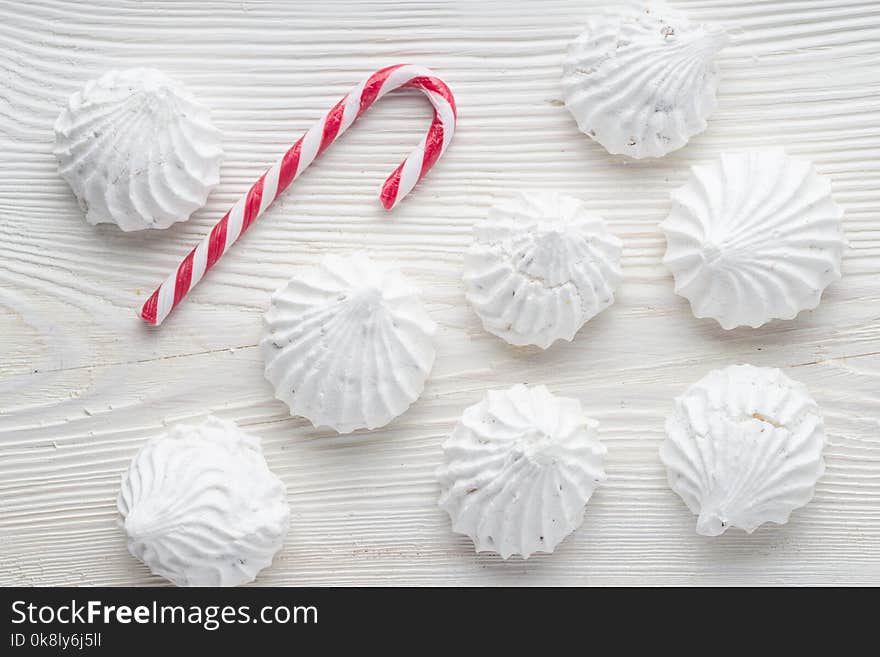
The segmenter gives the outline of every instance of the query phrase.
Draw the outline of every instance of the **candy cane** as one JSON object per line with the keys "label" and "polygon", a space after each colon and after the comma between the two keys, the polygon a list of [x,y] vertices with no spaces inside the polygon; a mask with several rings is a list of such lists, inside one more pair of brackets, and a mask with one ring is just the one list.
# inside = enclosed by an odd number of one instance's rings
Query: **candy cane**
{"label": "candy cane", "polygon": [[384,207],[389,210],[408,194],[445,151],[452,138],[456,119],[456,108],[454,98],[448,86],[427,68],[410,65],[395,65],[377,71],[357,86],[331,109],[311,128],[269,169],[249,189],[150,297],[140,310],[140,316],[150,324],[159,325],[230,247],[291,183],[372,104],[389,92],[402,87],[417,88],[425,94],[434,108],[434,116],[428,132],[422,141],[383,183],[380,199]]}

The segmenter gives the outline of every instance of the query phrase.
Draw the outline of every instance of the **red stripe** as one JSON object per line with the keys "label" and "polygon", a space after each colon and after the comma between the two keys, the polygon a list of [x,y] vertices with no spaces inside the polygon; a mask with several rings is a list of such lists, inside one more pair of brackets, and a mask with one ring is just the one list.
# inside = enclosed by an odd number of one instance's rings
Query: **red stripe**
{"label": "red stripe", "polygon": [[406,161],[403,161],[388,178],[383,185],[380,195],[380,199],[384,208],[389,211],[394,205],[396,201],[403,167]]}
{"label": "red stripe", "polygon": [[426,138],[423,161],[419,176],[419,180],[431,169],[438,159],[442,152],[443,146],[444,129],[441,121],[436,115],[430,127]]}
{"label": "red stripe", "polygon": [[206,271],[212,267],[221,256],[225,249],[226,236],[229,213],[227,213],[213,229],[210,234],[206,264]]}
{"label": "red stripe", "polygon": [[450,105],[454,115],[457,119],[457,109],[454,97],[448,86],[441,80],[437,78],[426,76],[420,76],[412,79],[402,86],[402,88],[415,86],[432,92],[437,94],[444,98]]}
{"label": "red stripe", "polygon": [[191,283],[192,267],[195,250],[194,248],[185,258],[178,268],[177,273],[172,308],[174,308],[187,293]]}
{"label": "red stripe", "polygon": [[346,101],[348,97],[347,95],[342,99],[328,112],[324,123],[321,143],[316,154],[323,152],[335,139],[339,131],[343,116]]}
{"label": "red stripe", "polygon": [[301,146],[304,137],[302,137],[286,152],[282,159],[279,174],[279,179],[277,187],[276,196],[282,193],[292,182],[296,174],[300,157]]}
{"label": "red stripe", "polygon": [[157,306],[160,289],[157,289],[151,296],[143,306],[141,312],[141,317],[150,324],[156,325]]}
{"label": "red stripe", "polygon": [[392,72],[407,64],[399,64],[384,68],[371,75],[365,84],[360,99],[358,117],[375,102],[377,96],[383,85]]}
{"label": "red stripe", "polygon": [[244,208],[241,233],[243,233],[258,216],[260,207],[263,189],[265,174],[262,175],[250,189],[247,194]]}

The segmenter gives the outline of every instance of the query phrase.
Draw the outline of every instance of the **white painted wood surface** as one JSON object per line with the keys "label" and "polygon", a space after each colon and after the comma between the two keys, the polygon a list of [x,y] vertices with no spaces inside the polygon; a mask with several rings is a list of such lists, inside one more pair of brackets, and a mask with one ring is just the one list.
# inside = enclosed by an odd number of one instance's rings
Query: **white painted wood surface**
{"label": "white painted wood surface", "polygon": [[[285,548],[257,584],[697,584],[880,583],[880,26],[880,4],[873,0],[683,0],[674,6],[727,27],[734,41],[722,54],[721,104],[706,133],[662,161],[634,162],[610,156],[580,133],[560,101],[559,78],[564,49],[597,5],[583,0],[540,2],[189,2],[31,0],[0,5],[0,584],[162,584],[128,553],[116,522],[115,499],[120,475],[139,446],[168,423],[213,413],[235,420],[262,438],[270,465],[288,485],[293,522]],[[687,167],[725,149],[779,144],[814,161],[846,209],[845,228],[851,243],[841,281],[828,289],[818,310],[756,330],[727,331],[693,317],[660,262],[665,243],[656,225],[668,209],[667,191],[684,181]],[[437,364],[420,402],[386,429],[339,437],[290,417],[263,377],[257,344],[270,292],[323,253],[358,249],[398,262],[421,286],[439,330]],[[579,397],[601,424],[609,479],[591,500],[584,525],[554,553],[524,561],[476,554],[436,506],[440,444],[466,406],[476,402],[486,389],[516,382],[544,383],[557,393]],[[709,370],[735,362],[777,366],[808,385],[825,413],[828,433],[827,468],[814,500],[786,525],[709,539],[694,534],[694,518],[666,485],[657,453],[671,398]],[[221,184],[194,219],[165,231],[132,234],[86,225],[51,156],[53,122],[67,95],[111,67],[153,65],[186,82],[213,110],[228,151]],[[585,327],[574,342],[539,351],[513,348],[483,332],[464,299],[459,270],[472,225],[495,199],[516,188],[552,188],[578,195],[606,217],[624,242],[624,282],[615,305]],[[426,129],[430,108],[418,94],[398,93],[378,104],[285,194],[159,330],[149,330],[133,314],[149,292],[265,168],[356,81],[373,69],[404,60],[432,66],[454,88],[460,109],[459,128],[448,154],[409,199],[388,215],[376,200],[377,185]]]}

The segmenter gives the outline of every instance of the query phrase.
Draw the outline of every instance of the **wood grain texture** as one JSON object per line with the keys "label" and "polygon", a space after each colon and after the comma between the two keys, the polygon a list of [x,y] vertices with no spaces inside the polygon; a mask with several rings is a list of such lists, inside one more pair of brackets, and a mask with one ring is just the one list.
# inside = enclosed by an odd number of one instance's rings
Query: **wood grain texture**
{"label": "wood grain texture", "polygon": [[[31,0],[0,5],[0,584],[162,584],[128,554],[116,522],[115,499],[121,474],[140,445],[170,422],[198,419],[209,411],[238,422],[263,439],[268,461],[288,487],[293,522],[284,550],[257,584],[761,584],[880,583],[880,5],[874,0],[682,0],[675,7],[727,27],[733,42],[721,55],[720,105],[706,132],[662,161],[629,161],[609,155],[581,134],[560,101],[559,78],[564,50],[598,4],[577,0],[542,2],[190,2]],[[695,320],[661,264],[664,242],[657,225],[669,208],[668,191],[686,178],[687,167],[725,149],[777,145],[813,160],[819,172],[830,177],[852,247],[845,256],[843,280],[828,289],[818,310],[756,330],[721,331],[711,320]],[[343,253],[357,248],[398,263],[423,289],[430,313],[439,324],[437,365],[420,402],[385,429],[339,437],[290,417],[263,377],[258,345],[270,292],[325,252]],[[590,503],[585,522],[554,554],[523,560],[476,555],[436,505],[440,444],[464,409],[489,389],[517,382],[545,383],[556,393],[578,397],[601,424],[609,478]],[[779,367],[808,386],[824,411],[828,434],[827,469],[812,503],[795,513],[789,525],[707,539],[694,534],[694,518],[667,486],[657,452],[672,397],[708,371],[736,361]],[[137,235],[86,224],[52,157],[52,124],[68,94],[111,67],[153,65],[188,84],[212,110],[227,152],[221,184],[190,222]],[[572,342],[546,351],[511,348],[483,331],[464,300],[459,271],[472,226],[494,200],[517,188],[559,189],[585,199],[624,241],[624,280],[615,305],[587,325]],[[389,215],[376,200],[377,186],[427,126],[430,109],[418,94],[398,93],[378,104],[288,191],[158,330],[147,328],[134,314],[149,292],[267,166],[363,74],[401,60],[431,66],[454,88],[460,109],[459,128],[449,152],[410,197]]]}

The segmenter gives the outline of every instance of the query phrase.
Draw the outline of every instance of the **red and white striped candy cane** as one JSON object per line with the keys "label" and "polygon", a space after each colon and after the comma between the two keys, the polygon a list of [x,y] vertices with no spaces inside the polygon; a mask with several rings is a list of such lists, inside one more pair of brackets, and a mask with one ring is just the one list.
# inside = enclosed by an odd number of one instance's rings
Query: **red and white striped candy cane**
{"label": "red and white striped candy cane", "polygon": [[395,65],[377,71],[357,86],[331,109],[290,148],[236,203],[203,240],[186,257],[177,268],[149,298],[140,311],[140,316],[150,324],[159,325],[240,236],[307,167],[372,104],[389,92],[402,87],[416,88],[423,92],[434,107],[434,116],[428,132],[417,148],[395,170],[382,185],[380,199],[385,209],[391,209],[406,196],[442,155],[452,139],[456,118],[456,108],[454,98],[448,86],[427,68],[411,65]]}

